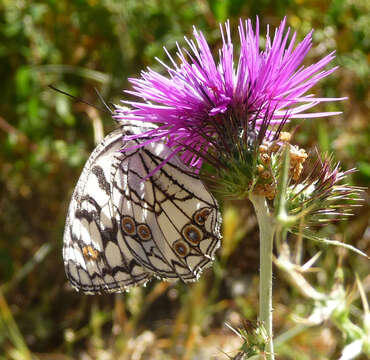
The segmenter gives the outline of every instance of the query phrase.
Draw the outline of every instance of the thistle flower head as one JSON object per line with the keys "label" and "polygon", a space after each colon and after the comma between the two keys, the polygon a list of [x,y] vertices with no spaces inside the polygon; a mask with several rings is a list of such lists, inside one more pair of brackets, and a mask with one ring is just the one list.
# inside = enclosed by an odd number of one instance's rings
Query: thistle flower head
{"label": "thistle flower head", "polygon": [[219,167],[227,167],[230,159],[237,157],[242,160],[250,150],[256,148],[264,139],[273,140],[288,118],[312,118],[337,114],[332,112],[314,113],[306,111],[321,102],[339,99],[317,98],[307,93],[318,81],[334,71],[335,67],[326,71],[322,69],[334,58],[333,52],[314,64],[306,67],[301,64],[312,45],[312,31],[295,47],[296,34],[291,34],[284,19],[271,38],[268,26],[264,49],[260,48],[260,38],[259,23],[258,17],[254,28],[251,20],[241,21],[238,28],[240,48],[239,54],[235,55],[229,22],[220,27],[222,40],[222,46],[219,50],[218,62],[213,56],[204,35],[194,27],[194,39],[184,38],[189,48],[183,49],[178,45],[177,55],[179,62],[175,61],[167,51],[171,66],[160,61],[167,72],[167,76],[162,75],[149,68],[141,73],[141,79],[130,79],[134,89],[126,92],[137,97],[139,101],[124,101],[134,108],[128,113],[117,110],[115,118],[137,120],[158,123],[159,127],[137,137],[150,135],[150,141],[156,141],[162,137],[175,154],[179,152],[184,162],[198,169],[204,160]]}
{"label": "thistle flower head", "polygon": [[359,195],[364,190],[363,188],[351,186],[343,182],[346,177],[355,171],[355,168],[344,172],[340,170],[340,163],[334,164],[331,156],[328,156],[323,159],[320,157],[308,167],[309,172],[307,176],[300,180],[291,184],[288,188],[286,196],[287,209],[289,216],[296,217],[297,221],[291,231],[297,233],[302,230],[307,237],[309,235],[313,227],[325,225],[331,222],[346,218],[352,214],[352,210],[357,204],[360,199]]}
{"label": "thistle flower head", "polygon": [[268,340],[268,335],[266,329],[261,321],[252,321],[244,319],[242,327],[236,329],[226,323],[225,324],[228,328],[236,334],[243,342],[239,352],[233,359],[247,359],[256,355],[260,355],[264,353],[265,346]]}

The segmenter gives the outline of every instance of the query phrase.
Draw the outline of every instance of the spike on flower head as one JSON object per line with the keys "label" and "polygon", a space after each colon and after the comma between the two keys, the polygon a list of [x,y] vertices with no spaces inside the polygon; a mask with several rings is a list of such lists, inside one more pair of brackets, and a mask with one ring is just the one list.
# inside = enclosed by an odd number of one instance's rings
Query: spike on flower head
{"label": "spike on flower head", "polygon": [[[129,112],[122,112],[118,107],[114,118],[159,123],[158,128],[151,132],[151,142],[163,138],[174,153],[180,153],[185,163],[199,169],[204,160],[221,165],[236,153],[240,154],[240,147],[249,149],[253,143],[262,143],[263,137],[270,141],[281,129],[288,118],[312,118],[338,114],[333,112],[317,113],[305,112],[321,102],[340,99],[316,98],[306,92],[319,81],[334,71],[335,67],[328,70],[322,70],[335,57],[332,52],[316,63],[306,67],[301,65],[312,44],[312,31],[296,46],[296,34],[291,35],[284,19],[271,37],[267,28],[265,49],[260,49],[260,35],[258,17],[254,28],[250,20],[240,21],[239,32],[240,50],[238,56],[234,52],[229,21],[221,28],[222,46],[219,50],[219,57],[216,61],[203,34],[194,27],[192,40],[185,38],[187,49],[177,47],[178,63],[166,52],[172,65],[167,65],[160,61],[167,72],[167,76],[162,75],[149,68],[141,73],[141,78],[129,79],[134,89],[126,92],[137,97],[139,101],[124,101],[134,108]],[[147,136],[147,133],[133,136]]]}

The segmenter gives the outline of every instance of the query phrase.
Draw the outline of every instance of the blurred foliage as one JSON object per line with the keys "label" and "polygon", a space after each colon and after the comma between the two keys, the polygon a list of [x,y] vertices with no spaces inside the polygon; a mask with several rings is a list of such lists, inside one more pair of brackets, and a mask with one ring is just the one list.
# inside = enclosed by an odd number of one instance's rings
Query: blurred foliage
{"label": "blurred foliage", "polygon": [[[96,87],[106,101],[118,102],[128,85],[127,78],[139,75],[140,70],[148,66],[161,69],[154,57],[165,59],[163,45],[173,54],[177,42],[184,44],[183,35],[190,36],[193,24],[204,32],[212,46],[217,47],[220,42],[218,23],[230,19],[234,29],[240,18],[260,16],[262,24],[278,25],[283,16],[287,16],[289,25],[297,31],[299,40],[314,27],[314,45],[307,62],[311,62],[336,49],[338,70],[314,89],[318,95],[333,97],[349,96],[347,101],[331,103],[321,106],[326,111],[344,111],[341,116],[301,123],[295,139],[305,148],[319,147],[323,151],[333,152],[345,170],[355,166],[359,170],[352,178],[353,184],[365,186],[370,183],[369,144],[370,135],[368,117],[370,106],[369,88],[370,68],[370,2],[363,0],[266,0],[254,1],[232,0],[168,0],[0,0],[0,69],[2,96],[0,107],[0,283],[0,359],[29,359],[33,356],[42,359],[194,359],[227,358],[220,350],[236,351],[239,345],[235,335],[222,325],[226,321],[237,327],[241,316],[255,320],[257,308],[258,258],[256,223],[247,203],[226,203],[223,246],[213,270],[206,273],[198,283],[190,285],[153,282],[146,288],[137,288],[126,294],[115,296],[87,297],[73,292],[66,283],[61,256],[62,234],[68,200],[84,162],[92,149],[99,124],[103,123],[106,133],[114,127],[111,118],[48,88],[52,84],[95,105],[102,106],[94,91]],[[346,341],[330,323],[325,326],[306,327],[280,345],[281,359],[337,359]],[[302,316],[312,311],[312,303],[302,299],[296,289],[282,280],[277,273],[275,283],[275,326],[277,335],[293,326],[292,311]],[[324,229],[332,238],[350,243],[366,251],[369,244],[368,207],[363,207],[350,222]],[[337,265],[336,251],[329,249],[317,265],[324,269],[316,279],[318,288],[330,291]],[[342,267],[348,287],[354,283],[354,272],[364,279],[368,263],[354,254],[342,255]],[[318,250],[315,244],[306,243],[305,257],[309,258]],[[360,321],[360,300],[351,307],[352,315]],[[368,276],[364,283],[365,292],[370,290]]]}

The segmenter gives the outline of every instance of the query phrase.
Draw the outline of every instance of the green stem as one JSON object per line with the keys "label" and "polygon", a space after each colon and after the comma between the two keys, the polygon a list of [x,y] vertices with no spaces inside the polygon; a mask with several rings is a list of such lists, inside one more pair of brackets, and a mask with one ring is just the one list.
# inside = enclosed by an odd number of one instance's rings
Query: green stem
{"label": "green stem", "polygon": [[259,227],[260,235],[260,290],[259,294],[260,302],[259,317],[263,324],[266,330],[268,338],[266,344],[266,360],[275,360],[273,344],[272,317],[272,258],[273,242],[275,231],[275,225],[274,220],[269,211],[268,206],[264,197],[259,195],[251,194],[249,197],[255,209]]}

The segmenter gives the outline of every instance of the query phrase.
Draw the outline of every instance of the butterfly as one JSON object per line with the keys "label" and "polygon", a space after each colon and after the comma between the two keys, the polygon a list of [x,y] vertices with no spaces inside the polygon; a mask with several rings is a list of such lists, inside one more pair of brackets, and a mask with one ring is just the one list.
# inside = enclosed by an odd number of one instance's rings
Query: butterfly
{"label": "butterfly", "polygon": [[154,277],[163,280],[180,280],[188,282],[197,280],[202,270],[212,263],[215,252],[220,245],[220,235],[221,218],[219,208],[216,200],[196,174],[176,155],[169,158],[171,151],[163,141],[150,142],[150,137],[124,141],[122,136],[139,134],[154,128],[153,124],[139,124],[134,121],[127,121],[104,138],[89,157],[75,188],[69,207],[65,226],[63,244],[63,258],[67,277],[74,288],[88,294],[124,292],[134,285],[144,285]]}

